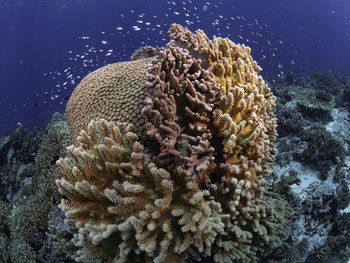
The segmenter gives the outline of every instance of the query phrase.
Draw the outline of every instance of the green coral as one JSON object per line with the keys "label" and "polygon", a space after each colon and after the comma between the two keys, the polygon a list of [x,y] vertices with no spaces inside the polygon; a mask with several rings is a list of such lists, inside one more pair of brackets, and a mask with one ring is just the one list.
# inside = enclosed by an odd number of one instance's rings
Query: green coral
{"label": "green coral", "polygon": [[8,222],[9,206],[7,202],[0,200],[0,233],[3,233],[5,229]]}
{"label": "green coral", "polygon": [[[51,209],[55,204],[54,193],[58,191],[53,186],[53,182],[56,170],[55,163],[58,158],[66,155],[65,146],[72,143],[71,136],[67,124],[62,121],[54,123],[48,127],[48,132],[41,145],[35,159],[37,167],[36,174],[32,175],[30,170],[31,164],[21,163],[15,172],[16,181],[21,181],[19,189],[11,200],[11,210],[9,204],[0,200],[0,246],[1,262],[32,263],[38,262],[38,250],[45,245],[48,226],[48,216]],[[29,173],[32,177],[27,177]]]}
{"label": "green coral", "polygon": [[7,238],[6,235],[2,234],[0,234],[0,261],[1,263],[5,263],[9,262],[10,257],[9,254],[8,247],[8,243],[9,243]]}
{"label": "green coral", "polygon": [[12,241],[11,242],[9,248],[10,246],[10,254],[11,262],[22,263],[37,263],[36,260],[37,255],[33,248],[24,240],[20,238]]}
{"label": "green coral", "polygon": [[344,89],[344,96],[349,99],[350,99],[350,81],[349,81],[345,84]]}
{"label": "green coral", "polygon": [[20,180],[24,177],[23,175],[25,172],[27,168],[27,164],[22,164],[18,169],[16,175],[16,181],[22,181]]}
{"label": "green coral", "polygon": [[42,142],[39,150],[35,158],[35,162],[38,169],[39,174],[38,181],[39,188],[48,194],[55,194],[58,199],[57,190],[54,186],[54,181],[56,177],[57,169],[55,165],[56,161],[61,157],[66,156],[66,147],[72,144],[72,137],[68,126],[66,121],[59,121],[55,122],[48,127],[47,135]]}
{"label": "green coral", "polygon": [[343,93],[340,95],[345,103],[344,103],[346,107],[348,110],[349,112],[350,110],[350,79],[344,86]]}
{"label": "green coral", "polygon": [[308,81],[311,86],[315,89],[327,91],[334,91],[339,85],[340,84],[337,79],[335,75],[331,74],[327,74],[323,72],[312,72],[309,76]]}
{"label": "green coral", "polygon": [[290,169],[288,176],[282,174],[280,180],[276,183],[275,183],[273,187],[274,191],[275,192],[282,195],[290,194],[291,192],[291,185],[293,184],[300,185],[301,181],[298,176],[298,172],[292,169],[291,171]]}
{"label": "green coral", "polygon": [[45,231],[46,231],[48,218],[47,217],[52,205],[52,197],[47,196],[40,191],[33,194],[35,195],[30,196],[28,201],[21,204],[12,209],[9,218],[9,223],[11,235],[11,239],[20,239],[29,243],[37,245],[42,244]]}
{"label": "green coral", "polygon": [[349,225],[350,221],[350,213],[345,213],[339,216],[335,221],[336,222],[332,229],[331,233],[327,238],[326,242],[316,251],[316,257],[322,259],[326,259],[330,256],[335,256],[341,262],[348,262],[349,257],[350,245],[350,229]]}
{"label": "green coral", "polygon": [[55,256],[55,257],[60,259],[65,262],[69,260],[74,260],[74,256],[76,251],[76,249],[70,238],[66,236],[62,236],[62,232],[61,234],[57,229],[58,225],[57,226],[57,221],[61,221],[59,222],[62,223],[61,218],[57,218],[57,214],[55,210],[57,209],[53,210],[55,213],[50,213],[49,215],[47,231],[46,236],[47,234],[48,242],[55,248],[54,250],[51,254],[51,256]]}
{"label": "green coral", "polygon": [[321,100],[316,97],[315,97],[308,95],[298,94],[298,95],[294,97],[294,98],[300,106],[302,106],[311,110],[319,111],[323,111],[327,112],[332,110],[333,106],[331,102],[327,100]]}

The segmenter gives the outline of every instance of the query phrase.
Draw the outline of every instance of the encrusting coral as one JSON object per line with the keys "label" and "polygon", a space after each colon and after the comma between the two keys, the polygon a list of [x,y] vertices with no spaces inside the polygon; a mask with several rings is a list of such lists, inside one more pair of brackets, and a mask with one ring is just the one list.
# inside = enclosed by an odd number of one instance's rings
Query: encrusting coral
{"label": "encrusting coral", "polygon": [[272,143],[276,138],[276,117],[271,111],[275,104],[275,98],[258,72],[262,70],[251,57],[249,47],[238,45],[228,39],[215,38],[211,40],[199,29],[195,34],[175,23],[169,31],[171,40],[165,48],[141,50],[133,56],[133,61],[109,65],[89,74],[78,86],[71,97],[66,110],[67,119],[73,135],[75,145],[68,148],[69,157],[58,161],[61,176],[56,182],[60,192],[67,199],[62,199],[60,206],[66,214],[66,221],[74,235],[73,242],[79,248],[76,260],[86,262],[92,259],[105,259],[111,262],[146,262],[184,262],[188,259],[199,259],[210,256],[217,263],[244,262],[255,262],[281,244],[289,235],[288,223],[292,212],[288,205],[272,193],[265,193],[264,176],[269,175],[275,149]]}

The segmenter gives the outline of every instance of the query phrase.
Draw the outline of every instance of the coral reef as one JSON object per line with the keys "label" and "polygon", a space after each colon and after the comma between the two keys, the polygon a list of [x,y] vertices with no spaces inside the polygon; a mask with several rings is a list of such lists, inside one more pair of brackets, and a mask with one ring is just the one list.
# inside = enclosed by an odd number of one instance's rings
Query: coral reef
{"label": "coral reef", "polygon": [[[62,114],[54,114],[45,131],[29,132],[20,123],[17,129],[0,137],[0,263],[72,263],[78,261],[93,263],[112,262],[140,263],[163,262],[188,263],[198,261],[205,263],[238,263],[259,262],[318,263],[322,262],[347,263],[350,258],[350,153],[349,78],[338,74],[315,73],[302,78],[289,71],[286,78],[267,86],[259,74],[261,69],[252,58],[248,47],[235,44],[229,40],[215,37],[211,41],[201,29],[194,33],[178,25],[172,25],[169,33],[171,40],[164,48],[144,47],[134,52],[130,62],[112,64],[90,74],[79,84],[67,109],[70,128]],[[279,138],[276,139],[276,119],[277,115]],[[277,97],[276,103],[269,86]]]}
{"label": "coral reef", "polygon": [[277,131],[280,136],[280,137],[284,137],[288,135],[295,134],[299,133],[302,129],[310,124],[310,121],[304,119],[302,114],[298,111],[297,104],[295,103],[288,103],[288,104],[281,102],[280,104],[279,100],[277,103],[276,110],[275,110],[278,121]]}
{"label": "coral reef", "polygon": [[[265,177],[269,174],[275,151],[273,142],[276,138],[276,118],[272,110],[275,105],[275,98],[259,73],[261,69],[250,55],[250,48],[222,38],[209,39],[202,30],[193,33],[179,25],[173,24],[169,31],[170,41],[164,49],[154,50],[133,57],[134,61],[117,63],[103,67],[84,78],[73,93],[66,109],[67,119],[73,135],[74,145],[68,148],[69,156],[56,162],[60,169],[60,176],[56,183],[63,197],[60,206],[67,217],[65,221],[74,236],[72,240],[78,249],[75,260],[85,262],[98,259],[116,262],[129,262],[132,258],[138,262],[182,262],[209,257],[215,262],[256,262],[281,244],[290,235],[289,220],[293,211],[279,196],[271,192],[265,192]],[[156,57],[146,58],[155,53],[159,53]]]}
{"label": "coral reef", "polygon": [[307,86],[308,86],[313,90],[320,90],[324,91],[329,92],[332,94],[336,94],[337,90],[341,87],[341,82],[339,82],[339,77],[335,74],[328,74],[321,72],[312,72],[305,81]]}
{"label": "coral reef", "polygon": [[300,108],[300,112],[307,118],[312,118],[327,119],[325,120],[331,119],[330,113],[333,108],[333,103],[329,99],[329,97],[324,95],[326,93],[317,91],[318,92],[312,92],[308,89],[306,90],[302,90],[298,89],[293,95],[295,101]]}
{"label": "coral reef", "polygon": [[[280,136],[277,141],[277,147],[278,151],[272,176],[268,178],[268,189],[278,193],[284,197],[293,208],[294,212],[291,225],[291,235],[281,246],[265,258],[263,262],[284,262],[301,263],[336,262],[347,263],[350,257],[348,244],[349,238],[349,207],[350,197],[349,192],[350,176],[349,149],[350,123],[348,114],[346,110],[347,104],[342,102],[339,98],[344,92],[346,82],[340,82],[347,77],[338,77],[318,73],[305,78],[298,78],[293,75],[293,79],[283,80],[279,83],[275,83],[272,88],[277,96],[276,114],[280,125],[278,129]],[[322,112],[315,113],[304,111],[299,105],[295,94],[302,94],[299,90],[304,91],[305,100],[309,100],[309,96],[314,96],[316,100],[331,101],[333,106],[329,112],[330,118],[325,118]],[[327,93],[333,95],[331,99]]]}
{"label": "coral reef", "polygon": [[350,80],[344,85],[344,89],[340,92],[338,98],[337,96],[337,101],[341,106],[345,106],[348,110],[350,113]]}
{"label": "coral reef", "polygon": [[[9,152],[4,156],[8,156],[6,163],[2,163],[2,171],[6,171],[5,169],[11,164],[13,164],[13,169],[9,170],[6,175],[1,174],[2,179],[2,185],[11,191],[1,191],[0,200],[0,246],[1,262],[14,262],[18,263],[33,262],[48,262],[44,260],[40,261],[41,253],[51,253],[55,248],[45,252],[40,250],[45,246],[47,241],[46,237],[48,224],[48,215],[55,202],[53,193],[58,191],[54,186],[54,171],[57,169],[55,163],[58,158],[66,155],[65,146],[72,144],[71,136],[66,122],[61,121],[50,124],[47,129],[47,135],[43,136],[41,131],[36,133],[28,132],[20,124],[18,129],[13,133],[2,138],[2,142],[5,138],[7,142],[2,150]],[[16,179],[16,182],[7,181],[12,178]],[[59,262],[55,260],[52,262]]]}
{"label": "coral reef", "polygon": [[312,126],[307,128],[306,128],[300,132],[300,137],[303,141],[307,142],[307,146],[302,150],[295,155],[296,158],[305,162],[307,162],[315,166],[320,171],[323,178],[327,178],[329,170],[333,168],[339,169],[340,167],[344,166],[345,157],[345,153],[344,142],[341,136],[337,136],[326,130],[325,128],[316,126]]}
{"label": "coral reef", "polygon": [[318,249],[316,257],[319,259],[324,259],[333,256],[338,259],[342,262],[348,262],[349,257],[350,243],[350,213],[345,213],[347,214],[340,215],[335,219],[334,224],[326,241],[323,246]]}
{"label": "coral reef", "polygon": [[31,180],[30,178],[36,168],[33,165],[35,155],[38,150],[41,140],[41,133],[36,134],[25,130],[22,124],[19,123],[17,129],[14,131],[4,135],[0,140],[0,195],[1,199],[8,201],[14,198],[17,198],[19,190],[23,188]]}

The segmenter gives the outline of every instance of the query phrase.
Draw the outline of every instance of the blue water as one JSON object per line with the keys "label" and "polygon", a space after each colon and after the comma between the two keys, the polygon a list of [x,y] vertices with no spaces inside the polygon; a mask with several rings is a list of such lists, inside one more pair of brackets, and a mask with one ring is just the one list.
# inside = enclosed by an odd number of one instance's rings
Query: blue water
{"label": "blue water", "polygon": [[213,35],[228,37],[232,40],[252,47],[252,55],[264,69],[262,73],[265,78],[271,81],[278,78],[283,78],[286,72],[290,70],[297,74],[304,75],[314,71],[330,73],[340,72],[350,76],[350,1],[346,0],[297,0],[293,1],[271,0],[265,1],[255,0],[219,1],[185,0],[181,1],[139,0],[120,1],[116,0],[0,0],[0,85],[1,89],[0,106],[0,135],[8,130],[16,128],[18,122],[23,123],[28,130],[44,127],[54,111],[63,112],[67,99],[80,79],[90,72],[106,64],[128,59],[135,49],[146,44],[162,46],[168,42],[167,32],[170,24],[175,22],[187,26],[193,31],[199,28],[205,31],[209,38]]}

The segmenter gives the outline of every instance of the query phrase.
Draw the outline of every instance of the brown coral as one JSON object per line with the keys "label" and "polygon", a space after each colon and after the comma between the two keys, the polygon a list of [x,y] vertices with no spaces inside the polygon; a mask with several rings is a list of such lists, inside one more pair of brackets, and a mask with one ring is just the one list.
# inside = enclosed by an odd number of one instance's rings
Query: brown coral
{"label": "brown coral", "polygon": [[149,46],[144,46],[134,51],[130,58],[131,61],[140,59],[153,57],[159,54],[160,50],[162,50],[162,48]]}
{"label": "brown coral", "polygon": [[[284,205],[262,196],[264,190],[262,176],[269,174],[269,167],[272,163],[275,150],[272,144],[276,137],[276,119],[271,110],[275,103],[275,98],[262,78],[258,74],[261,69],[251,57],[249,47],[238,45],[227,39],[215,38],[210,42],[202,31],[197,31],[195,35],[179,25],[173,25],[169,34],[173,38],[172,45],[177,46],[186,46],[192,49],[194,55],[205,59],[202,64],[212,69],[215,80],[221,88],[220,100],[213,112],[213,124],[216,129],[216,135],[222,138],[221,145],[221,153],[217,163],[219,168],[214,172],[221,177],[221,181],[214,181],[210,188],[212,197],[222,205],[223,212],[229,214],[230,218],[225,218],[225,236],[218,235],[217,251],[214,256],[215,262],[253,262],[258,260],[258,256],[263,252],[262,247],[276,247],[287,237],[288,231],[283,231],[282,225],[287,228],[286,222],[284,218],[290,216],[288,208],[278,208]],[[286,213],[283,218],[280,214]]]}
{"label": "brown coral", "polygon": [[218,103],[219,87],[215,81],[211,72],[206,70],[201,67],[201,61],[194,58],[190,55],[188,50],[175,47],[169,45],[167,49],[161,52],[158,60],[153,60],[153,65],[149,70],[147,81],[145,85],[151,87],[151,93],[145,101],[145,106],[141,112],[147,117],[146,125],[147,131],[147,135],[155,138],[159,144],[160,152],[157,157],[161,164],[174,172],[180,166],[185,170],[188,175],[193,176],[201,187],[206,187],[210,184],[210,180],[209,176],[216,167],[213,154],[214,148],[210,145],[210,141],[212,134],[208,126],[211,121],[212,112],[216,104]]}
{"label": "brown coral", "polygon": [[152,58],[148,58],[127,62],[122,62],[108,65],[93,72],[84,78],[74,91],[67,104],[66,111],[66,115],[67,121],[71,130],[74,142],[76,143],[76,138],[81,130],[86,129],[88,124],[92,120],[103,118],[109,121],[118,121],[131,123],[136,127],[138,136],[142,136],[142,132],[144,124],[144,119],[140,114],[141,110],[143,106],[143,102],[149,93],[149,90],[144,85],[147,68]]}

